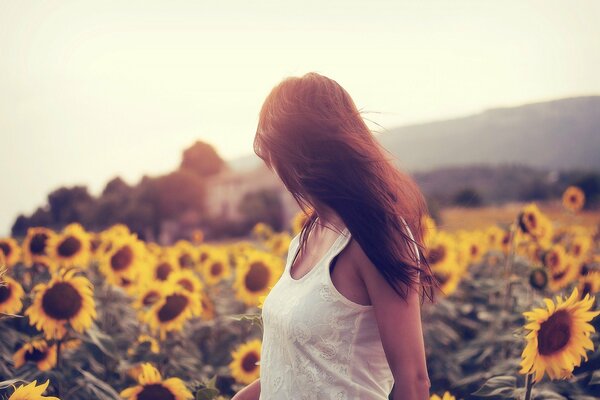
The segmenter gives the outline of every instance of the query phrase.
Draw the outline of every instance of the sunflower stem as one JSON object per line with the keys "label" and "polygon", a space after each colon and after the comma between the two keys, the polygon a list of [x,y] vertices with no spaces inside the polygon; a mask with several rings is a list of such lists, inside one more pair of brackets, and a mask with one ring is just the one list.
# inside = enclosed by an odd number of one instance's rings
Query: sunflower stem
{"label": "sunflower stem", "polygon": [[504,311],[508,311],[509,302],[511,293],[511,288],[510,277],[512,272],[512,268],[514,263],[515,245],[515,232],[518,225],[518,216],[517,220],[512,223],[510,228],[509,241],[509,251],[505,260],[504,274],[505,282],[504,300],[503,309]]}
{"label": "sunflower stem", "polygon": [[526,379],[526,391],[524,400],[530,400],[531,398],[532,388],[534,384],[534,382],[532,378],[532,374],[527,374]]}
{"label": "sunflower stem", "polygon": [[[60,363],[61,357],[60,359],[61,350],[61,346],[63,339],[61,338],[57,340],[56,347],[57,345],[56,354],[56,364],[55,368],[58,374],[59,372],[60,374]],[[61,391],[62,377],[58,380],[57,391],[57,397],[61,398],[60,397]]]}

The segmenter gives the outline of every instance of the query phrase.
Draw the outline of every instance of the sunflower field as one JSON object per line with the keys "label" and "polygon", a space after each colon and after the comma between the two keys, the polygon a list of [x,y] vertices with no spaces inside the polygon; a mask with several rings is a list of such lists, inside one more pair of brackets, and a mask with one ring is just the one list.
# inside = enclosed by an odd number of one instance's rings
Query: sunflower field
{"label": "sunflower field", "polygon": [[[24,238],[0,238],[0,399],[112,399],[145,400],[229,399],[240,389],[260,377],[261,303],[283,272],[290,241],[300,230],[305,218],[300,212],[292,222],[292,232],[274,232],[267,224],[257,223],[249,239],[226,243],[206,243],[200,230],[191,238],[166,247],[142,241],[123,224],[98,232],[86,231],[79,223],[71,223],[58,232],[42,227],[30,228]],[[511,224],[498,224],[471,231],[447,232],[426,216],[426,257],[442,287],[436,303],[423,305],[422,315],[432,399],[565,399],[588,400],[600,398],[599,306],[596,296],[600,289],[600,233],[597,227],[556,224],[533,203],[524,205]],[[583,191],[571,186],[563,195],[564,212],[574,215],[584,206]]]}

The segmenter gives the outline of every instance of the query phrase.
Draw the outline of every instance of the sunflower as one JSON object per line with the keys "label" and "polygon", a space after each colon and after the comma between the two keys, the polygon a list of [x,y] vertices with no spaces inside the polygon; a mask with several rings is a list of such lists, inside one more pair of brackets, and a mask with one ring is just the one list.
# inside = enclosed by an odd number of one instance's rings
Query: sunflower
{"label": "sunflower", "polygon": [[287,254],[292,237],[286,232],[281,233],[273,234],[266,240],[264,244],[274,254],[282,257]]}
{"label": "sunflower", "polygon": [[23,241],[22,246],[23,262],[30,267],[35,262],[39,260],[44,261],[48,258],[47,247],[48,238],[55,236],[55,232],[50,229],[43,227],[29,227],[26,236]]}
{"label": "sunflower", "polygon": [[196,257],[197,255],[197,261],[196,266],[197,270],[201,270],[202,265],[207,261],[208,261],[213,251],[213,246],[210,245],[206,243],[201,243],[197,248]]}
{"label": "sunflower", "polygon": [[545,289],[547,287],[549,279],[548,274],[545,268],[536,268],[531,271],[529,278],[529,283],[534,289],[541,290]]}
{"label": "sunflower", "polygon": [[578,290],[581,292],[580,297],[583,298],[587,294],[593,295],[600,292],[600,271],[593,271],[579,278]]}
{"label": "sunflower", "polygon": [[455,400],[456,398],[447,391],[441,396],[441,397],[435,394],[430,397],[430,400]]}
{"label": "sunflower", "polygon": [[178,240],[173,248],[178,265],[179,269],[194,269],[195,267],[197,256],[197,247],[191,243],[187,241],[183,240]]}
{"label": "sunflower", "polygon": [[48,238],[47,242],[48,252],[53,259],[57,262],[60,267],[77,266],[83,268],[87,267],[90,259],[91,243],[89,235],[79,223],[71,223],[65,227],[61,233]]}
{"label": "sunflower", "polygon": [[[146,249],[142,241],[140,241],[134,233],[130,235],[121,235],[113,240],[111,249],[104,253],[99,258],[99,268],[109,283],[121,286],[128,281],[134,280],[144,268],[147,260],[146,253]],[[127,280],[124,283],[123,279]]]}
{"label": "sunflower", "polygon": [[177,256],[172,249],[164,249],[155,259],[151,266],[150,270],[150,274],[147,278],[154,280],[167,281],[170,274],[180,269],[177,260]]}
{"label": "sunflower", "polygon": [[153,337],[148,335],[142,334],[140,335],[139,335],[136,341],[132,347],[128,350],[128,355],[132,355],[135,354],[135,347],[139,346],[145,343],[149,343],[149,349],[151,352],[156,354],[160,352],[160,346],[157,340]]}
{"label": "sunflower", "polygon": [[487,250],[485,237],[480,232],[465,232],[457,235],[456,242],[459,253],[459,264],[464,264],[465,267],[471,264],[479,263],[482,259]]}
{"label": "sunflower", "polygon": [[207,285],[214,285],[230,277],[232,273],[228,255],[223,251],[214,250],[211,254],[209,258],[203,262],[201,267],[203,280]]}
{"label": "sunflower", "polygon": [[113,244],[118,238],[123,237],[131,236],[131,232],[127,226],[123,224],[116,224],[101,232],[96,235],[91,235],[91,242],[96,242],[100,239],[100,243],[91,243],[91,246],[96,257],[98,257],[102,254],[111,251]]}
{"label": "sunflower", "polygon": [[135,300],[133,303],[133,308],[137,310],[140,320],[143,320],[146,312],[149,308],[160,300],[165,294],[168,289],[164,281],[149,281],[139,286],[135,295]]}
{"label": "sunflower", "polygon": [[48,380],[44,383],[37,386],[37,380],[35,380],[30,383],[26,385],[20,385],[19,387],[15,387],[15,390],[8,400],[61,400],[57,397],[51,396],[44,396],[42,395],[48,386],[50,381]]}
{"label": "sunflower", "polygon": [[256,363],[260,361],[261,349],[262,343],[260,339],[254,339],[238,346],[231,354],[233,359],[230,363],[229,366],[231,374],[236,381],[243,384],[249,384],[260,377],[260,366]]}
{"label": "sunflower", "polygon": [[251,235],[258,239],[259,240],[267,240],[270,236],[274,234],[274,232],[272,228],[267,224],[263,222],[259,222],[254,225],[254,226],[251,231]]}
{"label": "sunflower", "polygon": [[579,187],[575,186],[569,186],[564,192],[562,198],[562,203],[565,208],[573,212],[581,210],[585,203],[585,194]]}
{"label": "sunflower", "polygon": [[236,267],[236,271],[235,282],[232,284],[236,291],[236,297],[244,302],[246,305],[253,306],[257,305],[259,296],[266,295],[271,287],[275,284],[281,275],[284,267],[282,258],[275,256],[271,254],[257,251],[252,251],[247,253],[246,257],[239,257],[240,262]]}
{"label": "sunflower", "polygon": [[593,244],[593,239],[588,235],[577,235],[572,239],[567,248],[567,252],[574,257],[581,260],[585,259]]}
{"label": "sunflower", "polygon": [[144,315],[144,322],[148,324],[155,332],[159,332],[161,340],[165,339],[167,333],[173,331],[180,331],[187,320],[193,317],[202,315],[202,305],[200,301],[200,297],[196,294],[191,294],[186,290],[180,287],[170,284],[166,284],[165,294],[155,303],[150,308]]}
{"label": "sunflower", "polygon": [[12,238],[8,237],[6,238],[0,238],[0,252],[2,252],[4,256],[4,261],[7,267],[12,267],[20,261],[21,255],[21,250],[16,240]]}
{"label": "sunflower", "polygon": [[92,322],[96,317],[96,312],[93,294],[93,285],[85,276],[74,276],[76,269],[68,269],[57,274],[46,284],[40,283],[33,288],[34,298],[32,304],[24,313],[29,317],[30,324],[35,326],[39,330],[44,332],[47,339],[62,338],[66,332],[66,324],[69,323],[74,330],[80,333],[91,326]]}
{"label": "sunflower", "polygon": [[22,345],[13,355],[13,360],[15,368],[19,368],[27,362],[32,362],[36,364],[37,368],[41,371],[46,371],[51,369],[57,364],[57,350],[56,345],[49,345],[47,341],[41,339],[28,342]]}
{"label": "sunflower", "polygon": [[530,203],[521,210],[518,217],[519,225],[522,232],[527,234],[536,239],[547,237],[549,229],[548,225],[552,223],[549,220],[539,209],[535,203]]}
{"label": "sunflower", "polygon": [[587,361],[586,350],[593,350],[594,346],[590,338],[591,333],[596,329],[589,323],[600,311],[593,312],[589,311],[596,299],[587,295],[581,300],[577,300],[579,291],[575,287],[569,298],[565,300],[556,295],[556,304],[549,298],[544,298],[547,308],[539,308],[522,313],[528,319],[524,327],[530,331],[526,336],[527,343],[522,353],[521,367],[520,374],[531,374],[535,373],[534,382],[540,381],[546,372],[551,379],[564,379],[571,378],[574,367],[579,366],[583,357]]}
{"label": "sunflower", "polygon": [[455,242],[451,235],[443,231],[439,231],[429,239],[429,245],[424,253],[430,266],[433,268],[444,269],[454,266],[457,262],[457,254]]}
{"label": "sunflower", "polygon": [[22,307],[22,300],[25,295],[25,293],[21,285],[15,280],[7,276],[4,276],[0,285],[0,313],[9,314],[15,314],[21,311]]}
{"label": "sunflower", "polygon": [[490,249],[497,250],[502,250],[502,240],[505,234],[505,230],[500,227],[496,225],[492,225],[485,230],[485,240],[486,244]]}
{"label": "sunflower", "polygon": [[180,286],[191,293],[197,293],[204,289],[204,285],[196,274],[192,270],[186,269],[182,269],[174,272],[169,275],[168,281]]}
{"label": "sunflower", "polygon": [[424,214],[423,215],[420,222],[422,227],[423,232],[423,236],[425,247],[429,246],[433,237],[435,237],[438,232],[438,229],[435,221],[430,215]]}
{"label": "sunflower", "polygon": [[171,378],[163,380],[159,371],[149,363],[143,363],[141,366],[141,372],[137,378],[138,385],[125,389],[119,395],[127,400],[163,399],[180,400],[193,399],[193,395],[186,387],[183,381],[178,378]]}
{"label": "sunflower", "polygon": [[574,257],[566,256],[563,264],[560,269],[551,271],[550,274],[549,288],[553,291],[557,291],[565,287],[572,282],[577,279],[580,274],[581,268],[581,264]]}
{"label": "sunflower", "polygon": [[551,271],[560,271],[564,267],[566,260],[567,256],[567,252],[564,246],[560,244],[556,244],[542,254],[542,261],[544,265]]}

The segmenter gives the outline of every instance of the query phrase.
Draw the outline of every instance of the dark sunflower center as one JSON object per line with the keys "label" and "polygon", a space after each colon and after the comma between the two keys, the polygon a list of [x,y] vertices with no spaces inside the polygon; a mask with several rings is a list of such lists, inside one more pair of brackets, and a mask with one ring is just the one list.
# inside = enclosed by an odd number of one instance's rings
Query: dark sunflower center
{"label": "dark sunflower center", "polygon": [[60,256],[65,257],[70,257],[77,253],[82,247],[81,242],[78,238],[72,236],[68,236],[59,244],[58,248],[58,252]]}
{"label": "dark sunflower center", "polygon": [[248,290],[252,292],[256,292],[261,291],[265,289],[269,281],[270,275],[270,269],[261,262],[256,262],[251,265],[250,269],[246,275],[245,280],[245,285]]}
{"label": "dark sunflower center", "polygon": [[559,351],[565,347],[569,341],[571,334],[571,319],[568,312],[564,310],[559,310],[542,323],[538,335],[538,347],[540,355],[550,355]]}
{"label": "dark sunflower center", "polygon": [[2,285],[4,286],[0,286],[0,305],[9,299],[10,299],[12,290],[10,285],[5,285],[7,286]]}
{"label": "dark sunflower center", "polygon": [[254,352],[248,352],[250,353],[246,354],[242,360],[241,366],[244,371],[249,373],[255,371],[257,367],[256,362],[260,360],[259,359],[258,355]]}
{"label": "dark sunflower center", "polygon": [[479,252],[479,250],[478,246],[474,245],[472,245],[471,248],[471,254],[472,256],[476,256]]}
{"label": "dark sunflower center", "polygon": [[47,238],[48,240],[48,235],[44,233],[40,233],[33,235],[33,236],[30,242],[29,248],[32,254],[38,255],[42,255],[45,254],[46,244]]}
{"label": "dark sunflower center", "polygon": [[552,273],[552,277],[554,280],[558,280],[562,279],[565,276],[566,272],[566,268],[561,271],[553,274]]}
{"label": "dark sunflower center", "polygon": [[577,204],[578,202],[578,197],[574,195],[570,196],[570,199],[571,203]]}
{"label": "dark sunflower center", "polygon": [[173,269],[171,265],[169,263],[163,262],[157,267],[156,272],[156,277],[160,280],[165,281],[167,280],[169,275],[172,271]]}
{"label": "dark sunflower center", "polygon": [[25,352],[25,360],[27,361],[38,362],[44,360],[48,355],[48,353],[44,351],[40,351],[40,350],[34,348],[34,349]]}
{"label": "dark sunflower center", "polygon": [[8,257],[9,256],[11,252],[11,248],[9,244],[6,242],[0,242],[0,248],[4,254]]}
{"label": "dark sunflower center", "polygon": [[200,252],[199,260],[200,262],[204,262],[208,257],[208,253],[204,252],[202,252],[201,254]]}
{"label": "dark sunflower center", "polygon": [[81,309],[83,299],[77,290],[68,282],[58,282],[45,291],[42,300],[42,307],[45,313],[52,318],[58,320],[67,320],[74,317]]}
{"label": "dark sunflower center", "polygon": [[183,278],[178,281],[178,284],[185,289],[193,293],[194,287],[191,281],[187,279]]}
{"label": "dark sunflower center", "polygon": [[446,252],[445,248],[442,246],[438,246],[436,247],[431,249],[429,253],[429,262],[432,264],[436,264],[440,262],[440,261],[444,259]]}
{"label": "dark sunflower center", "polygon": [[186,254],[182,254],[179,258],[179,262],[182,267],[187,268],[192,268],[194,264],[193,261],[193,259],[190,254],[184,253]]}
{"label": "dark sunflower center", "polygon": [[559,258],[557,254],[558,253],[552,252],[546,256],[546,259],[548,267],[552,268],[556,268],[558,266],[559,262]]}
{"label": "dark sunflower center", "polygon": [[151,291],[146,294],[142,300],[142,302],[144,306],[148,306],[154,304],[160,297],[159,293],[155,291]]}
{"label": "dark sunflower center", "polygon": [[175,400],[176,398],[172,392],[161,384],[157,383],[155,384],[148,384],[144,386],[137,396],[137,400]]}
{"label": "dark sunflower center", "polygon": [[527,223],[530,228],[535,229],[537,226],[537,220],[535,215],[533,214],[527,214],[527,220],[526,218]]}
{"label": "dark sunflower center", "polygon": [[122,247],[113,254],[110,261],[111,268],[116,271],[121,271],[127,269],[132,263],[134,257],[133,252],[130,246],[127,245]]}
{"label": "dark sunflower center", "polygon": [[220,275],[223,269],[223,266],[221,262],[216,262],[212,264],[211,267],[210,271],[211,275],[216,276]]}
{"label": "dark sunflower center", "polygon": [[544,288],[546,286],[548,278],[546,274],[543,270],[539,269],[532,271],[532,272],[530,276],[530,285],[535,288],[540,289]]}
{"label": "dark sunflower center", "polygon": [[168,296],[167,297],[165,303],[158,312],[158,319],[162,322],[168,322],[178,317],[186,308],[188,304],[188,300],[186,296],[179,294],[173,294]]}

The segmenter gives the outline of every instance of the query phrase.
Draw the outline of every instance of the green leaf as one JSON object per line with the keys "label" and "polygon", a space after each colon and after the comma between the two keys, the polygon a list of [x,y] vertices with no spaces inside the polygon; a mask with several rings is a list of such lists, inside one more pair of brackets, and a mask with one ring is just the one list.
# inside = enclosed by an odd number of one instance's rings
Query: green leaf
{"label": "green leaf", "polygon": [[589,385],[600,385],[600,370],[597,370],[592,373],[591,378],[589,382]]}
{"label": "green leaf", "polygon": [[491,378],[479,389],[471,394],[482,397],[487,397],[514,398],[514,392],[516,388],[516,378],[513,376],[496,376]]}
{"label": "green leaf", "polygon": [[217,389],[209,388],[202,388],[204,389],[199,389],[196,393],[195,399],[198,400],[211,400],[215,398],[219,395],[219,391]]}

